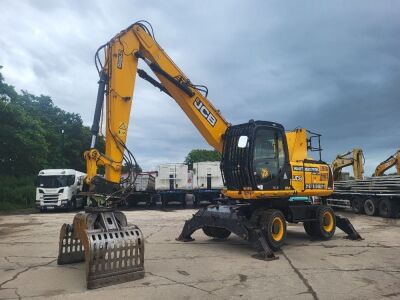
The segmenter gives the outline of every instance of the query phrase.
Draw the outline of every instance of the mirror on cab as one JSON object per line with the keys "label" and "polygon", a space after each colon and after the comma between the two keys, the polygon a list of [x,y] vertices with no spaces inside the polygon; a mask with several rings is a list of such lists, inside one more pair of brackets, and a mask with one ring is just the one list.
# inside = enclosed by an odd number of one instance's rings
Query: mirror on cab
{"label": "mirror on cab", "polygon": [[240,136],[238,140],[238,147],[241,148],[245,148],[247,145],[248,140],[248,136]]}

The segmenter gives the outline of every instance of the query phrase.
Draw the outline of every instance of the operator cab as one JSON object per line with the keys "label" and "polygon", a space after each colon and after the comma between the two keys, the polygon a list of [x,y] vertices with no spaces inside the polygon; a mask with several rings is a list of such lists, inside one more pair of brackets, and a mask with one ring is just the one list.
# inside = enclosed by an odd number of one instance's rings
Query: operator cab
{"label": "operator cab", "polygon": [[285,187],[290,186],[291,170],[288,158],[288,148],[284,128],[281,124],[265,121],[255,121],[251,120],[248,123],[230,126],[225,134],[221,169],[223,173],[226,186],[230,190],[283,190]]}

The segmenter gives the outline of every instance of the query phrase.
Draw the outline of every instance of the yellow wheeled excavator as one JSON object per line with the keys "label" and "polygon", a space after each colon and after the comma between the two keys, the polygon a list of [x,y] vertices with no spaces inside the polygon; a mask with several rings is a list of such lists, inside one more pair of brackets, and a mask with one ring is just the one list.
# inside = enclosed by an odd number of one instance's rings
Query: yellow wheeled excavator
{"label": "yellow wheeled excavator", "polygon": [[[321,160],[320,135],[312,133],[302,128],[287,132],[276,122],[251,120],[247,123],[236,125],[229,124],[207,98],[208,91],[206,87],[192,83],[157,43],[151,25],[145,21],[139,21],[122,31],[98,49],[95,58],[100,78],[93,124],[91,130],[93,136],[90,150],[84,153],[87,164],[88,205],[85,211],[76,215],[72,225],[64,224],[61,230],[58,262],[62,264],[86,260],[87,287],[93,288],[144,277],[144,235],[137,226],[128,224],[126,217],[116,207],[123,197],[120,183],[123,160],[130,166],[134,165],[132,154],[125,146],[136,74],[174,99],[208,143],[222,154],[221,168],[227,188],[223,190],[226,202],[200,209],[184,226],[178,241],[192,241],[191,233],[201,228],[205,234],[214,238],[227,238],[232,232],[254,244],[260,251],[258,258],[271,259],[276,258],[273,252],[282,246],[286,237],[286,222],[302,222],[307,233],[312,236],[327,239],[332,237],[337,226],[343,230],[353,239],[361,238],[346,218],[335,215],[331,208],[325,205],[299,201],[289,202],[291,196],[329,196],[332,192],[333,179],[329,165]],[[100,116],[102,112],[106,119],[106,148],[104,154],[96,149],[96,137],[99,131]],[[143,70],[137,68],[139,58],[146,63],[158,79],[153,78]],[[308,151],[319,151],[319,160],[314,160],[308,156]],[[97,175],[98,166],[105,166],[105,177]],[[103,112],[104,94],[106,99],[106,104]]]}
{"label": "yellow wheeled excavator", "polygon": [[343,154],[338,155],[332,163],[332,168],[334,181],[342,180],[342,169],[348,166],[352,166],[353,168],[354,179],[363,179],[364,167],[364,157],[362,149],[356,148]]}
{"label": "yellow wheeled excavator", "polygon": [[376,168],[374,174],[374,176],[381,176],[389,169],[394,166],[396,166],[397,175],[400,175],[400,148],[396,153],[392,155],[385,160],[380,163]]}

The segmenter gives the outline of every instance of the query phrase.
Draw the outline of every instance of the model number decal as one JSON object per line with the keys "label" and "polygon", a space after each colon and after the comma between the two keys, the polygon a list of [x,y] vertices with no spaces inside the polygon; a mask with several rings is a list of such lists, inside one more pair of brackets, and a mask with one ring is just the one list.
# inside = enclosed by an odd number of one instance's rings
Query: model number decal
{"label": "model number decal", "polygon": [[306,184],[305,187],[307,189],[325,189],[325,184]]}
{"label": "model number decal", "polygon": [[[319,173],[319,168],[317,167],[305,167],[304,170],[306,172]],[[303,171],[303,167],[301,166],[293,166],[293,170],[296,171]]]}
{"label": "model number decal", "polygon": [[209,110],[202,102],[199,98],[196,98],[193,104],[196,108],[201,114],[208,122],[210,125],[214,127],[217,121],[217,120],[215,117]]}

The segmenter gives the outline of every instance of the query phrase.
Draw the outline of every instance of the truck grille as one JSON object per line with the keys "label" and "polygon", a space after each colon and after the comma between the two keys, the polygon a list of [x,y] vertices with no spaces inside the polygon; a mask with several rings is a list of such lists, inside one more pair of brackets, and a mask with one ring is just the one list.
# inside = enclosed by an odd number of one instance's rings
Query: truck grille
{"label": "truck grille", "polygon": [[43,197],[44,203],[47,204],[57,204],[58,200],[58,194],[45,194]]}

